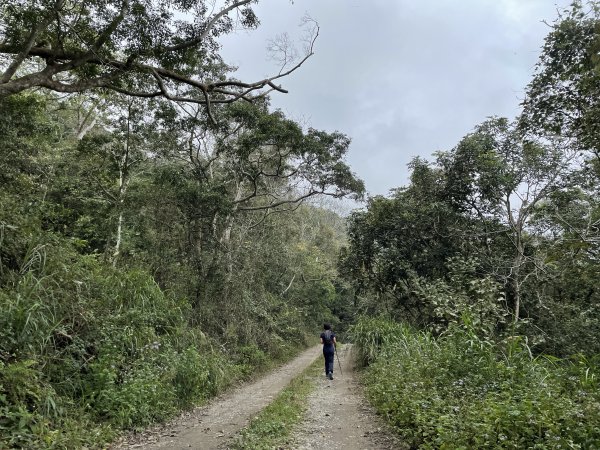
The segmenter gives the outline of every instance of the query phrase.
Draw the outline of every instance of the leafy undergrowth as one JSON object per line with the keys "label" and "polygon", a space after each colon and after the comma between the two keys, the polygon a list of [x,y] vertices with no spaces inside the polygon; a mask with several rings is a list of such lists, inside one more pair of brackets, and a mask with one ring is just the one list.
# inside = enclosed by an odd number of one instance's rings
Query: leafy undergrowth
{"label": "leafy undergrowth", "polygon": [[[80,256],[57,238],[29,248],[21,273],[5,271],[0,293],[0,430],[0,448],[50,449],[100,447],[126,429],[141,429],[153,423],[166,420],[179,412],[213,396],[235,381],[249,378],[256,371],[263,371],[272,366],[277,358],[252,343],[225,353],[198,329],[190,326],[187,319],[193,313],[187,301],[165,294],[146,271],[138,270],[120,271],[101,263],[95,256]],[[300,338],[280,352],[280,358],[292,357],[302,345]]]}
{"label": "leafy undergrowth", "polygon": [[582,449],[600,448],[600,398],[597,362],[581,357],[565,360],[544,356],[533,358],[524,344],[516,337],[497,344],[480,338],[473,332],[455,329],[438,338],[397,323],[375,319],[363,319],[353,328],[354,338],[363,361],[369,363],[364,377],[368,395],[375,406],[413,447],[427,449],[505,448]]}
{"label": "leafy undergrowth", "polygon": [[294,425],[302,421],[307,407],[307,398],[314,389],[314,376],[322,371],[322,360],[319,358],[308,368],[292,380],[288,386],[276,397],[274,401],[261,411],[252,421],[249,426],[243,429],[233,444],[236,450],[269,450],[286,444]]}

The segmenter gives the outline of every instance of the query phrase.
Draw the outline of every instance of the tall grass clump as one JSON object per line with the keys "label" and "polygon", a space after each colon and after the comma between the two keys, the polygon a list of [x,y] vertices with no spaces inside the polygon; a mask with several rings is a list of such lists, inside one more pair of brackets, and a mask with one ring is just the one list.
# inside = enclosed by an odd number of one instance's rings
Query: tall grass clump
{"label": "tall grass clump", "polygon": [[436,339],[429,332],[419,331],[391,321],[371,318],[359,320],[352,330],[360,355],[370,355],[364,378],[368,395],[376,407],[413,447],[427,449],[514,448],[588,449],[600,447],[600,393],[598,389],[598,362],[581,357],[565,360],[544,356],[533,357],[522,339],[512,338],[496,343],[483,338],[463,327],[453,327]]}
{"label": "tall grass clump", "polygon": [[[376,317],[372,318],[363,317],[350,327],[350,337],[356,346],[359,362],[364,366],[369,365],[384,354],[397,352],[401,347],[403,352],[408,352],[413,353],[426,350],[421,347],[412,347],[407,345],[407,340],[411,337],[413,332],[411,328],[404,324],[381,318]],[[434,340],[429,340],[426,345],[434,344]]]}
{"label": "tall grass clump", "polygon": [[22,448],[41,449],[95,447],[112,438],[122,429],[138,428],[168,418],[176,412],[212,396],[242,373],[219,350],[215,349],[201,331],[188,325],[189,304],[162,291],[149,274],[142,270],[116,270],[95,256],[81,256],[62,238],[45,234],[23,236],[23,246],[9,255],[4,247],[0,284],[0,415],[0,448]]}

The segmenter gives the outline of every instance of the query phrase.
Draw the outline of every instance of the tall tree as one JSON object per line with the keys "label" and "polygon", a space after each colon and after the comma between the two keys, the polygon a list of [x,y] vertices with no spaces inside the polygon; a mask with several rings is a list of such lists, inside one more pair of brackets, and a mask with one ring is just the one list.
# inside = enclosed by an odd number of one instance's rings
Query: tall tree
{"label": "tall tree", "polygon": [[597,0],[575,0],[570,9],[562,12],[547,36],[532,80],[528,86],[522,115],[520,121],[521,128],[533,134],[538,135],[569,137],[581,149],[592,153],[596,173],[600,175],[600,5]]}
{"label": "tall tree", "polygon": [[452,152],[439,154],[438,159],[446,174],[446,191],[451,202],[459,207],[461,211],[478,219],[483,223],[490,220],[501,225],[500,229],[491,230],[486,239],[492,240],[504,229],[511,243],[508,252],[510,256],[508,262],[496,257],[491,268],[496,271],[496,276],[504,277],[511,287],[514,320],[518,321],[521,313],[522,285],[536,267],[536,262],[527,251],[528,231],[532,216],[541,203],[554,193],[570,185],[572,181],[570,176],[577,162],[577,154],[559,138],[549,142],[527,140],[508,119],[498,118],[488,120],[476,128],[475,132],[465,137]]}
{"label": "tall tree", "polygon": [[343,250],[341,261],[341,270],[354,286],[358,295],[373,294],[376,299],[375,304],[362,304],[363,308],[370,312],[399,312],[412,321],[427,321],[426,314],[419,299],[413,295],[413,280],[418,277],[435,278],[444,276],[447,272],[445,263],[448,258],[460,252],[465,242],[456,231],[465,221],[443,199],[443,172],[420,158],[415,158],[411,164],[412,172],[410,186],[395,190],[390,198],[376,197],[369,199],[366,211],[355,211],[349,218],[349,239],[348,248]]}

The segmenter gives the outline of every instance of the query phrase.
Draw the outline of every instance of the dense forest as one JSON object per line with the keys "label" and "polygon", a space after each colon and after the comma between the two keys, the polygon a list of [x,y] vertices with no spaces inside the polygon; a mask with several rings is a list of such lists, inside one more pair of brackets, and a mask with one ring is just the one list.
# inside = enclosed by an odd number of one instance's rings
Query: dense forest
{"label": "dense forest", "polygon": [[354,287],[358,309],[364,316],[352,329],[364,364],[369,366],[366,379],[369,395],[378,408],[415,448],[600,448],[600,398],[598,379],[600,334],[600,4],[575,2],[571,9],[562,12],[546,38],[519,117],[513,119],[490,117],[449,150],[435,153],[431,162],[418,157],[412,160],[410,185],[396,189],[389,197],[369,198],[366,210],[353,212],[349,220],[349,246],[343,249],[340,270]]}
{"label": "dense forest", "polygon": [[600,324],[600,4],[577,1],[551,25],[518,118],[488,117],[451,149],[412,161],[410,183],[386,196],[368,197],[364,206],[344,218],[333,211],[328,198],[363,199],[366,187],[344,160],[351,144],[348,135],[305,127],[270,106],[270,96],[286,91],[279,83],[309,59],[319,27],[309,20],[306,54],[289,62],[282,42],[282,70],[260,81],[239,81],[219,54],[218,36],[259,25],[249,0],[226,2],[222,10],[211,10],[209,2],[135,0],[116,1],[10,0],[0,5],[0,448],[92,448],[101,446],[122,432],[162,421],[295,354],[311,342],[307,336],[328,320],[354,340],[364,367],[366,391],[374,404],[413,448],[600,448],[600,394],[598,387]]}
{"label": "dense forest", "polygon": [[[173,29],[168,37],[152,25],[174,13],[158,2],[132,2],[125,17],[102,11],[103,2],[3,2],[0,9],[3,75],[0,84],[0,311],[0,448],[76,448],[103,444],[122,429],[141,427],[164,419],[221,391],[227,386],[290,357],[307,345],[306,335],[326,319],[336,324],[344,313],[343,284],[336,275],[337,254],[345,235],[343,218],[324,206],[326,197],[362,196],[365,187],[344,162],[350,141],[346,135],[305,128],[270,108],[266,90],[249,99],[252,88],[230,78],[230,69],[221,61],[214,38],[236,25],[226,14],[250,2],[245,1],[211,16],[206,5],[198,12],[196,2],[176,2],[171,7],[207,20],[184,23],[171,16],[171,24],[191,35],[204,34],[203,42],[178,42],[182,34]],[[147,67],[119,68],[120,81],[112,77],[110,59],[129,54],[136,51],[136,65],[145,58],[168,71],[189,77],[186,86],[171,86],[166,78],[159,85],[174,92],[153,98],[124,94],[125,90],[152,89],[155,81]],[[191,73],[201,71],[219,86],[199,90]],[[143,57],[151,45],[166,46],[181,47]],[[255,26],[251,9],[241,9],[243,26]],[[27,59],[16,51],[29,39],[35,41]],[[112,85],[89,91],[88,84],[105,78]],[[49,73],[53,84],[35,82]],[[174,101],[171,96],[190,96],[190,101]]]}

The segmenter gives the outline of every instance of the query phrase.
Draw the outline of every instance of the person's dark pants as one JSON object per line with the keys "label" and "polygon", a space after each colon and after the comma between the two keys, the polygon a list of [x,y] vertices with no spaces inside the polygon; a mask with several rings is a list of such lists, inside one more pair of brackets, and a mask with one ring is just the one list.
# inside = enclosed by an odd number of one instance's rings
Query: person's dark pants
{"label": "person's dark pants", "polygon": [[334,363],[334,351],[333,347],[330,349],[324,348],[323,351],[324,356],[325,360],[325,373],[327,374],[331,372],[332,373],[333,373]]}

